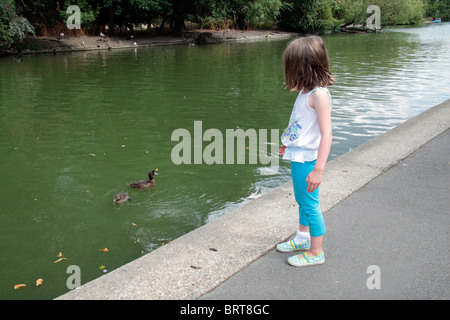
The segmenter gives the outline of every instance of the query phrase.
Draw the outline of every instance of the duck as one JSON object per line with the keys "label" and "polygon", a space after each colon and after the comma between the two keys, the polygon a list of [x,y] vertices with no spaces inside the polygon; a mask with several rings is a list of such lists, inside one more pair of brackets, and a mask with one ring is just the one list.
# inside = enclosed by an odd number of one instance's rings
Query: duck
{"label": "duck", "polygon": [[131,201],[131,199],[127,193],[125,192],[117,194],[116,195],[115,193],[113,202],[116,203],[122,203],[127,201]]}
{"label": "duck", "polygon": [[141,180],[133,182],[129,184],[128,185],[133,188],[138,188],[140,189],[152,187],[155,185],[155,180],[153,179],[155,175],[157,175],[159,174],[155,171],[158,171],[158,169],[154,169],[156,170],[153,170],[148,173],[149,180]]}

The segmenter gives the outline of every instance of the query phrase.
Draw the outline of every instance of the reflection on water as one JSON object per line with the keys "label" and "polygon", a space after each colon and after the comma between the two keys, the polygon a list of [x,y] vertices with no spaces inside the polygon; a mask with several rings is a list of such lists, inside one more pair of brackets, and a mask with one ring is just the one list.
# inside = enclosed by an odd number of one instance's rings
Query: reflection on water
{"label": "reflection on water", "polygon": [[[333,155],[337,156],[363,142],[394,127],[428,108],[448,99],[450,94],[448,90],[450,79],[447,71],[450,67],[448,56],[450,41],[443,35],[450,30],[450,24],[438,26],[432,24],[423,28],[402,28],[387,30],[388,33],[372,35],[340,35],[326,38],[334,73],[339,83],[332,90],[334,101],[333,115],[334,135]],[[364,46],[358,45],[359,38],[363,38]]]}
{"label": "reflection on water", "polygon": [[[171,141],[172,131],[186,127],[192,134],[194,121],[201,120],[204,129],[284,129],[296,96],[284,90],[281,55],[288,41],[265,41],[245,43],[229,43],[211,46],[181,46],[81,53],[52,56],[27,56],[21,64],[9,58],[0,58],[0,151],[2,178],[0,189],[0,240],[2,247],[0,258],[0,299],[49,299],[66,292],[67,266],[74,264],[82,269],[82,283],[103,275],[102,264],[109,271],[129,262],[255,198],[290,179],[289,163],[282,161],[277,175],[264,176],[259,173],[260,165],[174,165],[169,157],[176,142]],[[329,89],[334,97],[332,110],[334,137],[331,158],[338,156],[450,97],[449,23],[418,28],[394,28],[382,34],[341,34],[324,36],[337,84]],[[159,168],[156,187],[148,190],[130,190],[125,183],[146,178],[147,171]],[[120,205],[112,204],[114,193],[127,191],[133,201]],[[44,278],[44,285],[36,289],[32,283],[39,278]],[[68,259],[54,265],[58,252]],[[14,291],[13,285],[26,282],[27,287]],[[109,253],[98,251],[106,247]],[[210,142],[203,142],[204,149]]]}

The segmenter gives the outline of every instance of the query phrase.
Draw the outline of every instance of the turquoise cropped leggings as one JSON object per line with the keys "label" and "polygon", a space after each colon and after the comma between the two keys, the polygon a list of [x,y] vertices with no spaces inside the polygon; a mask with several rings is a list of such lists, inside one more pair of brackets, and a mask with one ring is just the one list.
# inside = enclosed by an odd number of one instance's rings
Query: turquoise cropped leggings
{"label": "turquoise cropped leggings", "polygon": [[310,235],[313,237],[317,237],[325,234],[326,230],[322,212],[320,207],[319,196],[319,187],[311,193],[307,193],[307,185],[306,179],[309,173],[314,169],[315,161],[301,163],[291,161],[291,172],[293,183],[295,198],[299,206],[299,223],[304,226],[309,226]]}

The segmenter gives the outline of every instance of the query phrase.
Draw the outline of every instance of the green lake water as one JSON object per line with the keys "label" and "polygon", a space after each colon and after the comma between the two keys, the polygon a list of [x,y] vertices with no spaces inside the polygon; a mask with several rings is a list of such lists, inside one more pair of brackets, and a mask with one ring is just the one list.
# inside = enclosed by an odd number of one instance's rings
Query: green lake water
{"label": "green lake water", "polygon": [[[0,246],[0,299],[51,299],[67,292],[68,265],[80,267],[82,284],[156,249],[169,241],[195,229],[289,180],[290,174],[289,163],[281,161],[277,175],[260,175],[261,164],[174,164],[170,155],[177,141],[171,141],[171,135],[176,129],[185,128],[194,135],[194,121],[202,121],[202,133],[213,127],[224,133],[228,129],[282,130],[287,124],[296,95],[283,88],[282,53],[289,39],[238,43],[226,43],[208,46],[174,46],[52,55],[25,56],[22,62],[16,62],[10,57],[0,58]],[[379,34],[336,34],[324,36],[337,84],[329,89],[333,97],[333,144],[330,159],[341,155],[427,109],[450,98],[450,37],[450,24],[441,23],[414,28],[395,28]],[[147,178],[147,171],[158,168],[155,187],[144,191],[129,188],[126,183]],[[132,201],[118,205],[113,203],[113,195],[119,192],[128,192]],[[43,285],[35,287],[37,278],[45,279]],[[15,290],[14,285],[22,283],[28,286]],[[55,264],[60,252],[65,259]],[[109,252],[98,251],[107,247]],[[204,149],[210,142],[203,142]]]}

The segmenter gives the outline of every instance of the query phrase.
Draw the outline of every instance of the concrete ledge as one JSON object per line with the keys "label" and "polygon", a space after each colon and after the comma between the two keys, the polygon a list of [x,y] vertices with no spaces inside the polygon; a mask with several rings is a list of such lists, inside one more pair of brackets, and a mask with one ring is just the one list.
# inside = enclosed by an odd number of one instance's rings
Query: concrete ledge
{"label": "concrete ledge", "polygon": [[[298,223],[298,210],[293,196],[292,183],[288,182],[250,202],[148,254],[57,298],[58,299],[197,299],[270,250],[274,248],[275,244],[288,238],[296,231]],[[329,162],[327,166],[324,181],[321,186],[322,209],[325,212],[432,139],[450,127],[450,99],[407,121],[394,129]]]}

